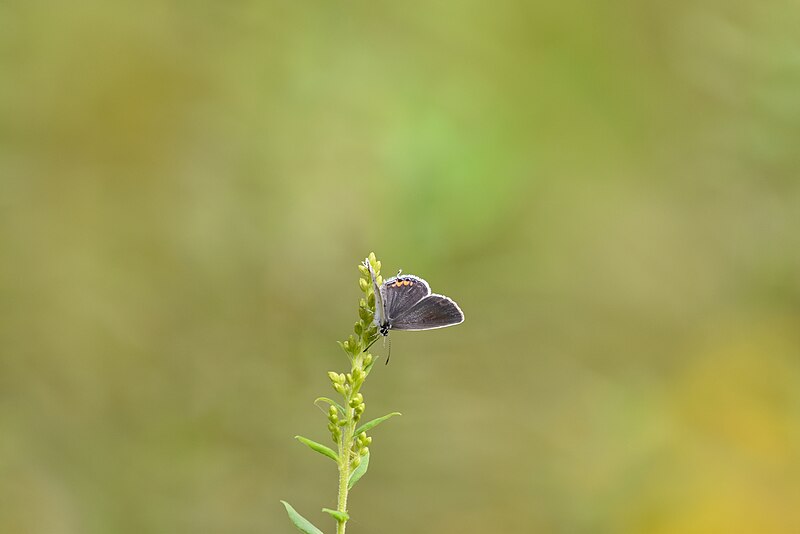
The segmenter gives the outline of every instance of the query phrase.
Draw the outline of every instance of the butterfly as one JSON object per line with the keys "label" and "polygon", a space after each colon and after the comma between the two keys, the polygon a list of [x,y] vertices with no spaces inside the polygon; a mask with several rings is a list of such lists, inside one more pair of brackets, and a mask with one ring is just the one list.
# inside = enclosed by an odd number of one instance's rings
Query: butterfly
{"label": "butterfly", "polygon": [[374,271],[368,259],[363,263],[369,270],[374,288],[376,313],[375,318],[379,333],[384,337],[388,336],[390,330],[418,331],[436,329],[461,324],[464,320],[464,315],[459,306],[449,297],[432,293],[429,284],[422,278],[412,275],[398,275],[388,279],[379,285]]}

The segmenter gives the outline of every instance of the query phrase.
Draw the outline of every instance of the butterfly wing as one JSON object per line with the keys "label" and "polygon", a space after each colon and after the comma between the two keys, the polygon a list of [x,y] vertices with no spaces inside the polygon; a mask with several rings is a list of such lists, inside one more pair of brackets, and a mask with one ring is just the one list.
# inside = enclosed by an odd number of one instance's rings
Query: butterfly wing
{"label": "butterfly wing", "polygon": [[431,294],[418,302],[402,314],[391,321],[391,328],[395,330],[404,330],[408,331],[436,329],[458,324],[464,321],[464,315],[456,303],[449,298],[441,295]]}
{"label": "butterfly wing", "polygon": [[382,295],[387,318],[390,324],[393,324],[394,319],[402,315],[412,308],[412,307],[431,293],[428,283],[424,280],[412,275],[404,275],[391,278],[385,281],[381,288]]}
{"label": "butterfly wing", "polygon": [[383,294],[377,283],[376,275],[370,263],[368,257],[363,263],[369,270],[372,280],[373,288],[375,296],[375,307],[376,311],[375,322],[380,326],[386,323],[386,316],[383,297]]}

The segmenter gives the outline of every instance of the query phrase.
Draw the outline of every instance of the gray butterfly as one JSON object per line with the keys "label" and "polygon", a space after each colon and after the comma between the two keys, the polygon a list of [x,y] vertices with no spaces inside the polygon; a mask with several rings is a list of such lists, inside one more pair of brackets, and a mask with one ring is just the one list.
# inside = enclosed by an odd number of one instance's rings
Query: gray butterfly
{"label": "gray butterfly", "polygon": [[412,331],[436,329],[456,325],[464,321],[464,314],[453,300],[445,296],[431,293],[430,285],[423,279],[413,275],[400,275],[387,279],[379,286],[373,270],[367,258],[363,264],[368,268],[372,278],[376,303],[376,312],[375,321],[382,336],[387,336],[390,330],[401,330]]}

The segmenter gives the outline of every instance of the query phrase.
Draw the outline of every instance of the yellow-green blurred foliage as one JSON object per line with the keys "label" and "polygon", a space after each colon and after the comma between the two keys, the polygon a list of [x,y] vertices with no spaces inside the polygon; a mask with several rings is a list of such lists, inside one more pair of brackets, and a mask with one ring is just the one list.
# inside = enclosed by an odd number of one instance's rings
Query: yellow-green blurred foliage
{"label": "yellow-green blurred foliage", "polygon": [[389,274],[399,268],[427,278],[435,290],[457,298],[468,319],[455,329],[393,335],[392,363],[374,370],[364,392],[372,418],[394,409],[405,413],[375,430],[370,471],[351,495],[349,533],[800,533],[800,6],[794,1],[431,2],[231,1],[63,2],[0,2],[0,533],[291,533],[281,497],[330,533],[332,521],[318,509],[335,506],[335,467],[291,438],[298,433],[323,441],[326,421],[310,401],[330,391],[326,371],[345,368],[346,358],[333,341],[345,337],[356,318],[358,261],[375,249]]}

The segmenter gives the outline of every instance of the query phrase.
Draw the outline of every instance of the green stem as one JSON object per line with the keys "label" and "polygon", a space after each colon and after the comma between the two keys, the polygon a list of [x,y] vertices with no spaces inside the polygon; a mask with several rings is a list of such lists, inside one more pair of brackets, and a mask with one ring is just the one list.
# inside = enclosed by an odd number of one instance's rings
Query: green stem
{"label": "green stem", "polygon": [[329,374],[336,390],[344,397],[344,421],[338,441],[338,459],[339,481],[337,510],[341,520],[337,520],[337,534],[345,534],[348,517],[347,504],[351,472],[354,468],[351,457],[354,453],[359,455],[353,459],[360,461],[363,447],[354,452],[355,432],[358,422],[364,410],[363,397],[359,395],[359,391],[365,380],[373,363],[371,354],[365,369],[365,352],[378,336],[374,323],[375,305],[375,297],[373,291],[379,277],[380,263],[375,257],[374,253],[370,253],[368,259],[359,266],[362,276],[359,281],[361,289],[365,297],[359,304],[359,313],[360,321],[355,324],[354,329],[355,336],[351,334],[341,345],[350,358],[351,371],[347,376],[347,380],[343,383],[333,371]]}
{"label": "green stem", "polygon": [[[337,511],[347,514],[347,501],[349,489],[349,483],[351,460],[351,451],[353,447],[354,431],[357,423],[354,419],[355,415],[355,411],[351,404],[351,400],[358,392],[360,386],[353,385],[345,399],[346,418],[347,424],[344,426],[339,446],[339,479],[338,502]],[[362,364],[361,353],[352,361],[351,374],[354,374],[355,368],[362,368]],[[345,534],[346,526],[346,520],[337,523],[337,534]]]}
{"label": "green stem", "polygon": [[[348,488],[350,472],[350,451],[352,447],[352,440],[353,424],[352,422],[353,410],[349,405],[349,398],[347,399],[347,417],[348,423],[344,428],[340,444],[339,457],[339,480],[338,503],[337,511],[346,513],[348,493]],[[346,524],[346,520],[337,523],[337,534],[345,534]]]}

